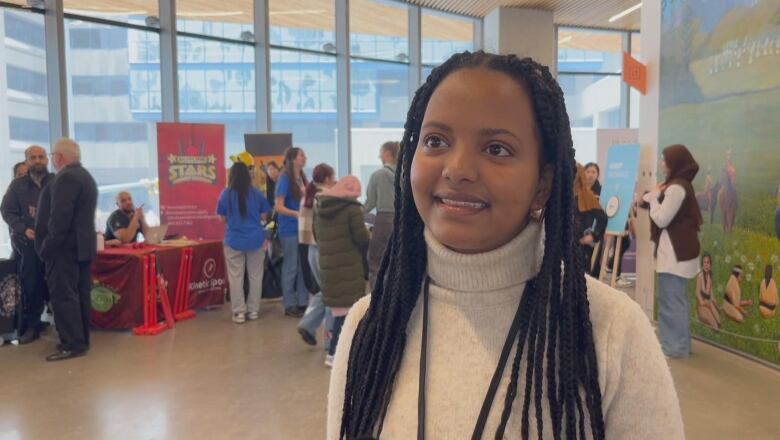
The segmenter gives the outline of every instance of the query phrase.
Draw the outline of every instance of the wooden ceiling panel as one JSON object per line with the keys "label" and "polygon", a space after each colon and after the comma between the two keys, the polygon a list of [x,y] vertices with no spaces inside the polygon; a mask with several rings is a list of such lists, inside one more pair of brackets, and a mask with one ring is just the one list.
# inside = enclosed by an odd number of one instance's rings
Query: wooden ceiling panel
{"label": "wooden ceiling panel", "polygon": [[[637,4],[642,0],[406,0],[378,2],[367,0],[352,0],[353,16],[351,27],[354,32],[384,35],[405,35],[408,23],[402,2],[448,12],[475,17],[483,17],[498,7],[511,7],[553,10],[555,23],[561,25],[630,30],[640,30],[641,8],[610,24],[609,18]],[[335,0],[269,0],[269,12],[272,25],[283,27],[333,30],[335,26]],[[248,24],[252,23],[253,0],[177,0],[177,11],[180,18]],[[158,15],[157,0],[65,0],[64,6],[68,12],[110,17],[123,14]],[[426,38],[469,40],[473,27],[468,21],[439,17],[434,14],[425,14],[423,19],[435,26],[425,26]],[[24,0],[9,0],[20,3]]]}
{"label": "wooden ceiling panel", "polygon": [[609,18],[641,2],[641,0],[404,0],[410,3],[420,6],[433,8],[443,11],[478,17],[483,17],[495,9],[501,7],[512,7],[538,9],[553,11],[555,24],[564,25],[629,30],[639,30],[640,26],[641,9],[629,14],[623,18],[611,23]]}

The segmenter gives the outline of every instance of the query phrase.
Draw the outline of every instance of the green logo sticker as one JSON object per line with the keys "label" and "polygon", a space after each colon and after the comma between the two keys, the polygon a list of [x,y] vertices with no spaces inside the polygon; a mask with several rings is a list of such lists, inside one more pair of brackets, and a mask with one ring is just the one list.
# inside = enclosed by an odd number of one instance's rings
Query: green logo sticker
{"label": "green logo sticker", "polygon": [[98,285],[91,290],[91,299],[92,307],[96,312],[105,313],[111,310],[121,297],[119,294],[107,287]]}

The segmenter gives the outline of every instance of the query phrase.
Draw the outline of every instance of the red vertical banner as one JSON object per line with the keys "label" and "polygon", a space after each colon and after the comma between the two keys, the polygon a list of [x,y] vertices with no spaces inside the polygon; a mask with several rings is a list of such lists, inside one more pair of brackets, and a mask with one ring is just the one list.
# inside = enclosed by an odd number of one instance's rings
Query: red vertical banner
{"label": "red vertical banner", "polygon": [[225,146],[225,136],[224,125],[218,124],[157,123],[160,209],[161,223],[168,225],[168,233],[182,235],[192,239],[223,239],[224,227],[216,214],[216,206],[218,198],[226,183],[226,173],[224,156]]}

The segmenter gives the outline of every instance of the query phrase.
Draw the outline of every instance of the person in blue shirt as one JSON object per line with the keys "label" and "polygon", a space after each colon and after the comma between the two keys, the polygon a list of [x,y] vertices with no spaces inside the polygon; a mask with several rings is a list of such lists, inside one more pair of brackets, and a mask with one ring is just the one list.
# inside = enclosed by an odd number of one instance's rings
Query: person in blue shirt
{"label": "person in blue shirt", "polygon": [[306,164],[306,156],[301,148],[290,148],[285,152],[284,171],[280,176],[276,185],[276,197],[275,208],[278,215],[278,234],[282,247],[283,256],[282,271],[282,281],[283,303],[285,310],[285,315],[298,318],[302,316],[308,305],[309,294],[304,281],[303,265],[300,257],[298,235],[299,229],[298,220],[301,202],[307,182],[303,169]]}
{"label": "person in blue shirt", "polygon": [[[226,224],[226,230],[224,242],[224,250],[227,266],[234,323],[244,323],[246,319],[253,320],[258,318],[263,277],[265,253],[265,236],[262,223],[267,219],[267,214],[272,209],[260,190],[253,187],[248,167],[243,162],[236,162],[231,166],[228,186],[220,195],[217,207],[217,213]],[[248,271],[249,287],[248,297],[245,301],[243,287],[245,271]]]}

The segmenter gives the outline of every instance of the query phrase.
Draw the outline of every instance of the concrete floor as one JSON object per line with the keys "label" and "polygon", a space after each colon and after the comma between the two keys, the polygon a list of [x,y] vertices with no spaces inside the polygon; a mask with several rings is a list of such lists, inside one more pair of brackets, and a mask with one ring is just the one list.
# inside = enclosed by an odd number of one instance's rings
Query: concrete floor
{"label": "concrete floor", "polygon": [[[0,346],[0,440],[35,439],[230,439],[235,438],[278,439],[316,439],[324,437],[326,396],[329,370],[323,365],[324,351],[304,345],[295,331],[296,319],[283,317],[280,303],[264,303],[260,320],[242,325],[231,324],[228,307],[199,314],[195,320],[182,323],[176,329],[155,337],[137,337],[121,332],[93,332],[92,351],[85,357],[60,363],[46,363],[43,358],[54,349],[55,339],[51,330],[42,341],[26,346]],[[780,372],[695,341],[692,359],[670,362],[681,401],[688,439],[780,439],[780,428],[773,414],[780,395]]]}

